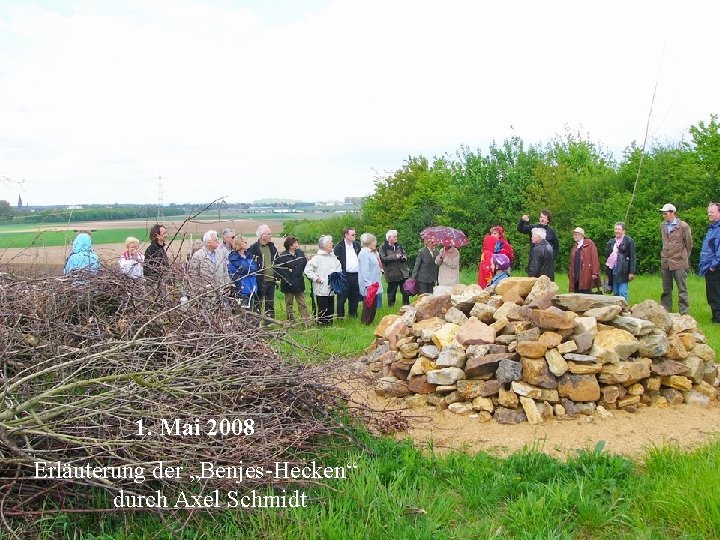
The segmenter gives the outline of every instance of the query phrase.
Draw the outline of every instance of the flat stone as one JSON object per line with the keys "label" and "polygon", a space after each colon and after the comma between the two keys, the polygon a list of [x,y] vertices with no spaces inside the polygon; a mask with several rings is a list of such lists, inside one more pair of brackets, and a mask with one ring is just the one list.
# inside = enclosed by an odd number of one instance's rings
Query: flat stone
{"label": "flat stone", "polygon": [[476,304],[486,302],[490,297],[489,291],[481,289],[476,283],[467,287],[461,291],[454,289],[451,295],[451,302],[454,307],[466,314],[470,312]]}
{"label": "flat stone", "polygon": [[574,362],[579,363],[594,363],[598,362],[598,358],[596,356],[573,353],[565,353],[564,356],[565,360]]}
{"label": "flat stone", "polygon": [[521,396],[530,397],[534,399],[540,399],[542,394],[541,389],[533,386],[524,382],[518,381],[513,381],[511,384],[511,389],[516,395]]}
{"label": "flat stone", "polygon": [[375,392],[379,395],[385,397],[392,397],[401,398],[410,394],[411,392],[406,382],[390,377],[384,377],[375,382]]}
{"label": "flat stone", "polygon": [[705,367],[703,360],[696,356],[690,354],[683,362],[689,369],[689,373],[687,373],[687,377],[691,379],[694,383],[698,383],[703,380],[704,373]]}
{"label": "flat stone", "polygon": [[414,394],[404,398],[405,405],[409,408],[413,409],[427,406],[428,402],[428,396],[419,394]]}
{"label": "flat stone", "polygon": [[516,349],[516,351],[521,357],[534,358],[543,358],[547,350],[547,346],[543,342],[537,341],[527,341],[525,342],[518,342]]}
{"label": "flat stone", "polygon": [[522,380],[534,386],[545,388],[557,388],[557,381],[554,375],[550,371],[547,363],[544,358],[536,359],[521,357],[522,371]]}
{"label": "flat stone", "polygon": [[428,382],[431,384],[444,385],[454,385],[457,381],[465,378],[465,374],[462,369],[455,367],[449,367],[430,371],[426,374]]}
{"label": "flat stone", "polygon": [[676,405],[684,403],[684,398],[682,392],[674,388],[664,388],[660,390],[660,395],[664,397],[669,405]]}
{"label": "flat stone", "polygon": [[639,349],[640,343],[633,335],[625,330],[617,328],[599,331],[595,338],[590,354],[597,357],[600,362],[607,363],[615,363],[628,358]]}
{"label": "flat stone", "polygon": [[436,317],[442,319],[444,319],[445,314],[452,306],[450,294],[446,295],[436,296],[423,296],[415,305],[416,313],[415,318],[416,322],[420,322],[424,320]]}
{"label": "flat stone", "polygon": [[[516,332],[516,338],[518,342],[525,342],[530,341],[534,342],[538,341],[541,336],[541,332],[539,328],[534,327],[524,331]],[[545,340],[540,343],[546,343]]]}
{"label": "flat stone", "polygon": [[466,357],[465,350],[461,347],[450,346],[442,349],[436,361],[437,368],[451,367],[464,368],[466,361]]}
{"label": "flat stone", "polygon": [[451,323],[446,323],[432,334],[432,342],[441,350],[456,343],[456,335],[461,326]]}
{"label": "flat stone", "polygon": [[552,281],[546,276],[543,275],[538,278],[530,292],[525,296],[525,303],[529,304],[541,298],[553,297],[558,292],[559,288],[557,284]]}
{"label": "flat stone", "polygon": [[574,404],[575,405],[579,413],[588,416],[593,416],[596,410],[596,404],[592,402],[579,402]]}
{"label": "flat stone", "polygon": [[662,377],[661,382],[663,386],[683,391],[688,391],[692,389],[692,381],[688,378],[683,376],[677,375],[670,375],[672,376]]}
{"label": "flat stone", "polygon": [[573,340],[576,345],[578,353],[586,353],[590,351],[594,342],[595,334],[591,333],[583,333],[579,334],[573,334]]}
{"label": "flat stone", "polygon": [[530,398],[526,397],[520,397],[520,402],[522,406],[528,421],[531,425],[536,425],[543,422],[544,420],[537,407],[534,400]]}
{"label": "flat stone", "polygon": [[678,337],[687,351],[691,351],[695,347],[696,343],[695,335],[690,333],[682,333],[677,335]]}
{"label": "flat stone", "polygon": [[495,294],[502,296],[511,288],[515,288],[520,296],[524,298],[529,294],[538,278],[524,277],[510,277],[501,281],[497,286],[495,290]]}
{"label": "flat stone", "polygon": [[488,374],[494,373],[498,369],[499,364],[502,360],[517,357],[512,353],[500,353],[496,354],[490,354],[479,357],[472,357],[467,359],[465,367],[465,370],[467,378],[476,378]]}
{"label": "flat stone", "polygon": [[399,315],[395,314],[390,314],[383,317],[374,332],[374,335],[378,337],[384,337],[386,331],[391,324],[399,318]]}
{"label": "flat stone", "polygon": [[699,392],[707,396],[712,400],[717,399],[718,395],[718,389],[717,389],[711,385],[704,381],[700,381],[702,382],[693,385],[693,391]]}
{"label": "flat stone", "polygon": [[408,387],[410,391],[416,394],[421,394],[425,395],[434,393],[437,389],[437,385],[429,383],[428,384],[427,377],[425,374],[422,375],[411,376],[408,381]]}
{"label": "flat stone", "polygon": [[447,322],[456,324],[461,325],[467,321],[468,319],[467,315],[460,310],[455,307],[451,307],[444,315],[444,320]]}
{"label": "flat stone", "polygon": [[597,378],[593,375],[575,375],[566,373],[558,379],[558,392],[561,397],[566,397],[573,401],[578,401],[582,402],[589,401],[596,401],[600,399],[600,389]]}
{"label": "flat stone", "polygon": [[437,394],[445,394],[453,392],[457,390],[457,386],[458,385],[455,384],[451,385],[437,385],[436,390]]}
{"label": "flat stone", "polygon": [[457,392],[462,401],[470,401],[477,397],[487,397],[487,396],[484,390],[487,381],[479,380],[469,380],[459,380],[457,383]]}
{"label": "flat stone", "polygon": [[462,415],[468,415],[475,411],[473,411],[472,403],[462,402],[457,403],[449,404],[448,409],[455,414]]}
{"label": "flat stone", "polygon": [[568,369],[568,364],[565,359],[560,353],[558,349],[551,349],[546,352],[545,357],[548,367],[551,373],[557,377],[563,375]]}
{"label": "flat stone", "polygon": [[412,334],[425,340],[430,340],[433,334],[442,327],[446,323],[443,319],[436,317],[428,319],[412,324]]}
{"label": "flat stone", "polygon": [[617,403],[618,408],[623,409],[628,408],[626,407],[637,405],[641,400],[640,396],[632,395],[628,395],[619,399]]}
{"label": "flat stone", "polygon": [[487,324],[491,323],[494,319],[493,316],[497,308],[493,308],[483,303],[476,303],[470,311],[469,315],[475,317],[483,322]]}
{"label": "flat stone", "polygon": [[704,407],[710,407],[711,401],[708,396],[690,389],[684,396],[686,404]]}
{"label": "flat stone", "polygon": [[[561,346],[563,338],[560,334],[552,331],[546,331],[539,336],[538,341],[540,341],[546,345],[548,349],[552,349]],[[565,352],[570,352],[569,350]]]}
{"label": "flat stone", "polygon": [[597,363],[592,364],[582,363],[568,362],[568,366],[570,373],[578,375],[585,375],[592,374],[592,375],[600,373],[603,367],[603,364]]}
{"label": "flat stone", "polygon": [[512,382],[521,380],[522,376],[522,363],[508,359],[502,359],[499,364],[495,374],[497,380],[502,384],[507,384]]}
{"label": "flat stone", "polygon": [[666,355],[668,351],[668,339],[666,334],[661,331],[657,330],[640,338],[640,346],[638,350],[638,354],[645,357],[656,358]]}
{"label": "flat stone", "polygon": [[641,382],[647,393],[648,392],[655,391],[659,391],[661,387],[661,377],[650,377],[642,380]]}
{"label": "flat stone", "polygon": [[656,375],[661,376],[682,375],[689,374],[690,368],[682,362],[667,360],[662,361],[656,361],[651,364],[651,372]]}
{"label": "flat stone", "polygon": [[415,342],[410,342],[399,346],[399,352],[406,358],[417,358],[419,350],[419,345]]}
{"label": "flat stone", "polygon": [[462,402],[463,400],[460,396],[457,391],[453,391],[445,396],[444,400],[447,405],[450,405],[454,403]]}
{"label": "flat stone", "polygon": [[477,397],[472,400],[472,406],[475,411],[485,411],[489,413],[493,413],[495,407],[494,406],[492,399],[485,397]]}
{"label": "flat stone", "polygon": [[559,305],[571,311],[583,313],[591,309],[612,305],[617,305],[623,308],[627,308],[627,303],[623,297],[617,296],[611,296],[592,294],[570,293],[568,294],[560,294],[556,296],[555,302]]}
{"label": "flat stone", "polygon": [[[503,424],[518,424],[524,422],[526,419],[526,415],[523,409],[510,409],[502,407],[498,407],[494,412],[493,417],[496,422]],[[500,283],[501,284],[508,279],[512,279],[513,278],[508,278]]]}
{"label": "flat stone", "polygon": [[622,307],[618,305],[609,305],[605,306],[591,309],[586,311],[583,315],[586,317],[592,317],[599,321],[604,322],[608,322],[618,316],[622,311]]}
{"label": "flat stone", "polygon": [[523,304],[524,300],[518,293],[517,289],[513,288],[505,292],[502,296],[503,302],[506,303]]}
{"label": "flat stone", "polygon": [[490,344],[494,343],[496,336],[495,329],[476,318],[473,317],[466,320],[459,329],[456,334],[456,341],[462,345],[467,346],[479,344]]}
{"label": "flat stone", "polygon": [[634,317],[624,316],[618,316],[609,323],[615,327],[624,329],[635,336],[643,336],[651,333],[657,327],[650,321]]}
{"label": "flat stone", "polygon": [[705,344],[698,343],[691,350],[692,354],[700,358],[706,362],[715,362],[717,358],[714,350],[709,346]]}
{"label": "flat stone", "polygon": [[420,348],[420,355],[421,355],[430,359],[433,360],[437,359],[439,356],[439,349],[434,345],[425,345]]}
{"label": "flat stone", "polygon": [[498,344],[510,345],[512,343],[516,342],[516,336],[512,335],[501,335],[496,337],[495,342]]}
{"label": "flat stone", "polygon": [[571,340],[561,343],[557,346],[557,349],[560,354],[564,354],[572,352],[578,350],[577,345],[574,340]]}
{"label": "flat stone", "polygon": [[650,368],[652,364],[651,359],[643,358],[635,361],[623,361],[616,364],[610,364],[604,365],[598,379],[605,384],[620,384],[624,386],[628,386],[651,376]]}
{"label": "flat stone", "polygon": [[658,329],[666,334],[670,332],[672,328],[672,319],[670,315],[660,304],[652,300],[646,300],[633,306],[631,312],[633,317],[647,320],[653,323]]}
{"label": "flat stone", "polygon": [[680,338],[676,335],[669,335],[668,338],[668,350],[665,356],[670,360],[682,360],[688,357],[688,351],[684,346]]}
{"label": "flat stone", "polygon": [[543,329],[557,330],[558,329],[571,329],[575,327],[575,323],[573,319],[568,316],[564,313],[557,313],[549,310],[532,310],[529,318],[532,323]]}
{"label": "flat stone", "polygon": [[672,322],[672,326],[671,333],[676,334],[684,332],[690,332],[695,333],[697,330],[697,323],[694,318],[688,315],[681,315],[673,313],[670,315]]}

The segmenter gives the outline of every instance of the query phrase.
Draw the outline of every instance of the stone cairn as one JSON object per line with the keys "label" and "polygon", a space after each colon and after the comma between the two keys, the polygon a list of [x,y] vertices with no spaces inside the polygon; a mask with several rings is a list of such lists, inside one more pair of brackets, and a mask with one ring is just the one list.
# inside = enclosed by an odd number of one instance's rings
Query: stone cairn
{"label": "stone cairn", "polygon": [[539,278],[512,277],[485,291],[476,286],[436,287],[433,295],[423,295],[411,306],[404,307],[399,314],[385,316],[375,330],[375,349],[365,358],[371,371],[376,374],[375,392],[382,396],[402,399],[409,408],[430,406],[486,421],[493,419],[501,423],[516,424],[526,420],[534,425],[552,417],[563,418],[595,414],[606,416],[618,408],[632,413],[645,406],[665,407],[683,402],[708,407],[718,400],[718,367],[716,355],[692,316],[671,314],[651,299],[629,308],[623,297],[588,294],[559,294],[557,285],[544,276]]}

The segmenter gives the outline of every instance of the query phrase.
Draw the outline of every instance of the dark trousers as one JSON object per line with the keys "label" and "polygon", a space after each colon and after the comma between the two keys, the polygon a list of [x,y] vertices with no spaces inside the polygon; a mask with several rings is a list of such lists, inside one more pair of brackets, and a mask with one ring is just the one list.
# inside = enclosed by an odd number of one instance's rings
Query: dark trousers
{"label": "dark trousers", "polygon": [[275,291],[276,286],[274,281],[263,281],[261,285],[262,290],[261,292],[262,296],[259,297],[256,305],[258,311],[262,311],[262,305],[264,302],[264,316],[274,319],[275,315],[274,309]]}
{"label": "dark trousers", "polygon": [[330,325],[333,323],[334,305],[334,296],[316,296],[317,312],[317,321],[319,325]]}
{"label": "dark trousers", "polygon": [[427,293],[432,294],[435,284],[433,283],[427,283],[418,281],[418,294],[425,294]]}
{"label": "dark trousers", "polygon": [[346,293],[342,295],[337,295],[337,314],[338,318],[345,317],[345,301],[348,300],[348,316],[356,318],[358,315],[358,303],[361,299],[358,281],[358,275],[355,271],[354,273],[346,272]]}
{"label": "dark trousers", "polygon": [[376,314],[377,306],[377,302],[373,302],[371,307],[368,307],[363,300],[363,305],[362,309],[361,320],[360,318],[362,324],[369,325],[373,323]]}
{"label": "dark trousers", "polygon": [[705,275],[706,285],[706,293],[707,301],[711,309],[713,323],[720,323],[720,269],[716,269],[715,271],[708,270]]}
{"label": "dark trousers", "polygon": [[404,291],[402,287],[405,281],[404,279],[400,281],[388,282],[388,306],[390,307],[394,305],[396,298],[396,294],[399,287],[402,295],[403,305],[408,305],[410,302],[409,295]]}

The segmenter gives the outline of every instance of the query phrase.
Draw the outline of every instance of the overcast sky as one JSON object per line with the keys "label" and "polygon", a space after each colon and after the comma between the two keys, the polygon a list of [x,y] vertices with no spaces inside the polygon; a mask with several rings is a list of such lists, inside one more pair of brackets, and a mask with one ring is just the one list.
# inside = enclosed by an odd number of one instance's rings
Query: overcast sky
{"label": "overcast sky", "polygon": [[642,142],[654,87],[658,89],[649,133],[653,139],[676,142],[687,136],[687,127],[720,112],[717,28],[719,8],[711,1],[560,1],[284,0],[43,0],[0,0],[0,176],[25,181],[20,185],[0,181],[0,198],[15,204],[19,193],[28,204],[153,203],[158,199],[158,175],[163,178],[164,202],[203,202],[225,195],[231,203],[270,197],[323,200],[370,194],[376,175],[394,171],[410,155],[453,155],[460,145],[486,150],[491,142],[517,134],[528,143],[546,142],[569,129],[586,135],[618,157],[631,141]]}

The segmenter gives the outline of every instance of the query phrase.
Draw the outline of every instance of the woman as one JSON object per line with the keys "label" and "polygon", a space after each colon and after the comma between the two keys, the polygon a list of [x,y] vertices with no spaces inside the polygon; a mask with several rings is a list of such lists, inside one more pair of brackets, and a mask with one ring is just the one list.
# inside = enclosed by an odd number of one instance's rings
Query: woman
{"label": "woman", "polygon": [[391,307],[395,304],[397,290],[400,289],[402,296],[402,301],[403,305],[407,305],[411,302],[409,296],[403,289],[404,282],[409,277],[408,260],[407,254],[402,246],[397,242],[398,236],[397,230],[389,230],[386,234],[386,240],[379,250],[379,254],[383,267],[388,287],[388,306]]}
{"label": "woman", "polygon": [[64,269],[64,274],[68,274],[74,271],[83,270],[96,274],[99,270],[99,259],[92,249],[92,241],[89,233],[82,232],[77,235],[72,244],[72,251],[67,260]]}
{"label": "woman", "polygon": [[418,286],[418,294],[432,293],[437,280],[438,268],[435,261],[439,253],[435,249],[435,242],[431,239],[425,240],[424,247],[418,252],[411,278],[417,280]]}
{"label": "woman", "polygon": [[130,277],[135,279],[143,277],[143,272],[144,254],[139,250],[140,243],[137,238],[131,236],[126,238],[125,245],[126,249],[119,259],[119,266],[122,273]]}
{"label": "woman", "polygon": [[438,284],[441,286],[453,286],[459,283],[460,263],[460,255],[458,249],[453,246],[449,247],[445,246],[436,257],[435,262],[438,267]]}
{"label": "woman", "polygon": [[508,270],[510,266],[510,259],[504,254],[494,254],[491,259],[491,268],[493,272],[493,277],[489,285],[490,286],[497,285],[501,281],[509,277]]}
{"label": "woman", "polygon": [[383,290],[382,285],[380,263],[377,253],[377,240],[375,236],[369,233],[363,233],[360,238],[362,248],[358,256],[359,269],[358,274],[358,282],[361,296],[365,298],[371,285],[377,284],[376,297],[369,307],[364,300],[361,318],[361,324],[371,325],[374,320],[377,307],[377,300],[382,298],[382,294]]}
{"label": "woman", "polygon": [[319,250],[315,256],[308,262],[303,273],[313,282],[312,290],[316,300],[318,310],[317,321],[319,325],[330,325],[333,323],[334,307],[334,296],[329,284],[329,277],[332,272],[341,272],[341,264],[333,252],[333,238],[327,234],[320,237],[318,244]]}
{"label": "woman", "polygon": [[597,248],[593,241],[585,238],[585,230],[577,226],[573,231],[574,243],[570,253],[569,270],[569,292],[582,293],[591,293],[594,285],[599,286],[600,269],[599,258]]}
{"label": "woman", "polygon": [[478,285],[482,288],[487,287],[493,277],[493,271],[491,267],[492,257],[495,254],[502,254],[506,255],[512,264],[514,258],[514,254],[512,246],[507,240],[502,226],[496,225],[491,228],[489,234],[485,236],[483,243],[483,247],[480,261],[478,269]]}
{"label": "woman", "polygon": [[299,243],[295,237],[289,236],[284,241],[285,250],[277,258],[275,263],[276,267],[276,273],[280,279],[280,290],[284,293],[285,297],[286,316],[288,321],[294,321],[293,307],[293,299],[297,304],[300,315],[304,321],[309,321],[310,318],[305,301],[305,281],[303,272],[307,264],[307,260],[304,253],[299,247]]}
{"label": "woman", "polygon": [[254,309],[257,298],[257,280],[256,275],[258,270],[257,265],[251,256],[247,255],[248,241],[238,234],[233,241],[233,248],[228,257],[228,270],[231,280],[235,287],[235,292],[240,304],[242,308]]}

